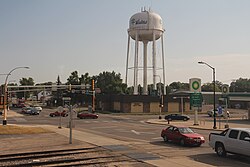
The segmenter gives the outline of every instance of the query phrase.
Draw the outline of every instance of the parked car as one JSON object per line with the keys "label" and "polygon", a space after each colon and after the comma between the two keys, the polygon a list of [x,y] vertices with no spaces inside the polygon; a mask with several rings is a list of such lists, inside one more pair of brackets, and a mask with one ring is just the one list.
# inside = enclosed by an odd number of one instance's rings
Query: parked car
{"label": "parked car", "polygon": [[54,117],[60,116],[61,115],[63,117],[67,117],[68,116],[68,112],[65,110],[62,111],[64,112],[58,112],[58,111],[50,113],[49,116]]}
{"label": "parked car", "polygon": [[210,133],[209,136],[209,146],[213,148],[211,149],[214,149],[218,156],[223,157],[227,155],[227,153],[239,154],[243,155],[250,156],[250,128],[229,128],[231,129],[227,129],[220,133]]}
{"label": "parked car", "polygon": [[31,111],[31,107],[22,107],[21,112],[21,113],[25,114],[29,114]]}
{"label": "parked car", "polygon": [[33,106],[34,108],[40,112],[42,111],[42,107],[40,106]]}
{"label": "parked car", "polygon": [[[228,117],[230,117],[230,112],[228,111],[225,112],[224,108],[223,110],[222,108],[222,113],[219,114],[218,110],[216,108],[215,112],[215,116],[222,117],[224,116],[225,118],[227,116]],[[207,113],[209,117],[213,117],[214,115],[214,110],[210,110],[208,111],[207,112]],[[226,114],[226,116],[224,115]]]}
{"label": "parked car", "polygon": [[30,113],[28,114],[33,115],[39,115],[40,113],[40,111],[33,107],[32,106]]}
{"label": "parked car", "polygon": [[77,114],[77,117],[81,119],[87,119],[88,118],[93,119],[97,119],[98,118],[98,114],[93,113],[81,112]]}
{"label": "parked car", "polygon": [[187,115],[177,114],[170,114],[165,116],[165,120],[170,120],[168,121],[177,120],[181,120],[186,121],[190,119],[191,118]]}
{"label": "parked car", "polygon": [[196,133],[191,129],[187,127],[175,126],[169,126],[169,127],[162,130],[161,135],[161,136],[165,142],[171,141],[175,143],[178,143],[183,146],[188,145],[197,146],[201,146],[201,144],[205,143],[205,140],[203,136],[197,133]]}
{"label": "parked car", "polygon": [[26,114],[35,115],[39,115],[40,114],[39,110],[35,109],[37,108],[29,107],[23,107],[21,111],[21,113]]}

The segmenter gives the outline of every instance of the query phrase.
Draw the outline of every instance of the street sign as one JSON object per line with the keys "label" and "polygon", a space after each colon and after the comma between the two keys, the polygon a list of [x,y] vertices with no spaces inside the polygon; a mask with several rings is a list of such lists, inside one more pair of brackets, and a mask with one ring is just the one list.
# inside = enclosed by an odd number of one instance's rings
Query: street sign
{"label": "street sign", "polygon": [[221,115],[223,111],[222,112],[222,107],[220,106],[216,109],[218,110],[218,114]]}
{"label": "street sign", "polygon": [[189,96],[191,96],[190,99],[190,106],[195,107],[202,107],[202,97],[201,93],[193,93]]}
{"label": "street sign", "polygon": [[62,100],[65,101],[70,101],[71,99],[71,97],[63,97]]}

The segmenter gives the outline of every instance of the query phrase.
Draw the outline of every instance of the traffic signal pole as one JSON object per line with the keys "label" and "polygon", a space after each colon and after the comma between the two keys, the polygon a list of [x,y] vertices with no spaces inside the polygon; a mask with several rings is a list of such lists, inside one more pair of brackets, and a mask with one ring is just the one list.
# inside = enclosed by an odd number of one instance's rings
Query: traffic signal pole
{"label": "traffic signal pole", "polygon": [[92,112],[95,112],[95,81],[96,80],[92,79]]}

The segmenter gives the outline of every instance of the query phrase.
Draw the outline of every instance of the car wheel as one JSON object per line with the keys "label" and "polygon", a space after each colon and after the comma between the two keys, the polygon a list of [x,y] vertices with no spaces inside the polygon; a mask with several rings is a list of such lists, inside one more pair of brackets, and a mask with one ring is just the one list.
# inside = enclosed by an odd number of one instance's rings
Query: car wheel
{"label": "car wheel", "polygon": [[221,157],[225,157],[226,155],[226,151],[223,144],[219,143],[217,144],[216,145],[215,149],[218,156]]}
{"label": "car wheel", "polygon": [[187,117],[186,119],[184,116],[183,121],[187,121]]}
{"label": "car wheel", "polygon": [[180,144],[181,146],[185,146],[185,140],[184,139],[180,139]]}
{"label": "car wheel", "polygon": [[164,142],[168,142],[168,139],[166,135],[164,135],[163,138]]}

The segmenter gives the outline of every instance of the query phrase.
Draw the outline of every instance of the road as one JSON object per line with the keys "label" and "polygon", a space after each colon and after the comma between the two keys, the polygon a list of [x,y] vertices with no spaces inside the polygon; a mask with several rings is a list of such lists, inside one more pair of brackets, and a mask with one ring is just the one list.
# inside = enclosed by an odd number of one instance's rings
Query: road
{"label": "road", "polygon": [[[149,124],[145,122],[146,120],[159,117],[156,115],[130,115],[108,114],[99,114],[99,119],[77,119],[74,113],[74,129],[78,130],[92,133],[124,141],[131,143],[131,148],[156,156],[161,157],[176,158],[184,156],[195,160],[203,163],[215,166],[235,166],[248,167],[250,163],[250,158],[236,155],[229,155],[225,158],[221,158],[217,156],[213,150],[208,146],[208,136],[211,130],[202,130],[194,129],[197,133],[201,134],[205,137],[206,143],[199,147],[182,147],[176,144],[170,143],[165,143],[160,136],[161,129],[166,127],[162,125],[153,124]],[[59,125],[59,117],[49,117],[49,113],[55,110],[48,109],[44,109],[39,116],[34,116],[26,115],[14,118],[8,119],[9,123],[22,124],[30,125],[31,124],[40,124]],[[68,121],[69,117],[65,117],[67,118],[62,118],[62,126],[65,127],[68,125]]]}

